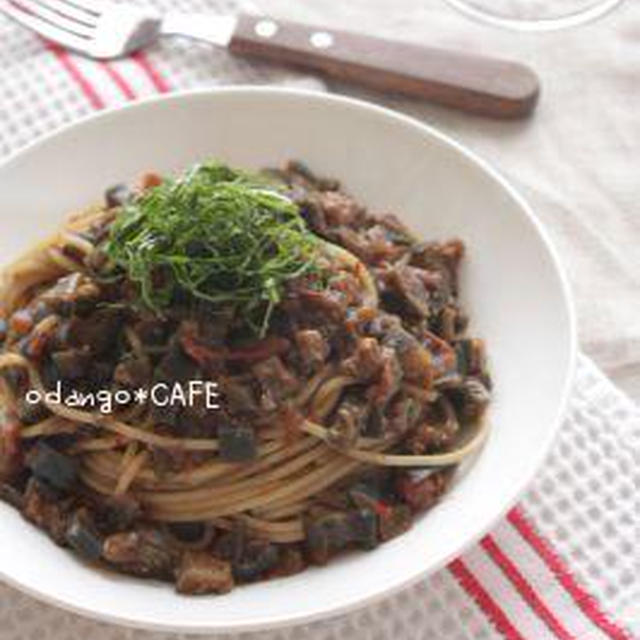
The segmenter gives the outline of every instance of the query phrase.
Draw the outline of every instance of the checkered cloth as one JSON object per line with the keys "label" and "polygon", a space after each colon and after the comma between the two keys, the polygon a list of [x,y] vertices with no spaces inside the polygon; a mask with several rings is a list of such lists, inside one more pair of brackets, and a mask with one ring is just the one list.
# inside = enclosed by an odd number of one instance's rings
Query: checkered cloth
{"label": "checkered cloth", "polygon": [[[640,637],[640,413],[587,358],[581,357],[569,411],[554,449],[525,498],[479,544],[429,578],[386,601],[338,619],[282,631],[242,636],[267,640],[355,640],[476,639],[542,640],[560,638],[632,640]],[[34,139],[92,112],[159,93],[227,83],[282,83],[321,87],[319,80],[235,59],[208,46],[172,40],[130,58],[113,62],[94,62],[66,52],[0,18],[0,156],[7,155]],[[83,619],[39,603],[0,584],[0,639],[5,640],[59,640],[123,638],[158,640],[168,635],[121,629]],[[158,8],[190,11],[236,9],[230,2],[196,0],[156,1]]]}

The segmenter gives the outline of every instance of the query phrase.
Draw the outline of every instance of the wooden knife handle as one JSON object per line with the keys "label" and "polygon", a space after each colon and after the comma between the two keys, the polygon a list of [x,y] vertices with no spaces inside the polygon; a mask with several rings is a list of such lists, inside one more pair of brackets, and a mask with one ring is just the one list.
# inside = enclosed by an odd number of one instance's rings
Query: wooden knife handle
{"label": "wooden knife handle", "polygon": [[415,45],[326,28],[318,28],[294,22],[241,14],[229,45],[230,51],[235,54],[251,56],[323,72],[328,76],[384,91],[419,97],[451,107],[474,113],[497,118],[520,118],[529,115],[535,106],[539,93],[539,82],[535,73],[528,67],[519,63],[477,55]]}

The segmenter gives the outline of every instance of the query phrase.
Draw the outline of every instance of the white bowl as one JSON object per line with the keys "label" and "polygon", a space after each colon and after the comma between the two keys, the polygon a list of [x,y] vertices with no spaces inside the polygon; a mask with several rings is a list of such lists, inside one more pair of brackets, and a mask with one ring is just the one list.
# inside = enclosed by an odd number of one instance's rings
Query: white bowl
{"label": "white bowl", "polygon": [[239,588],[224,597],[180,597],[168,585],[134,579],[88,568],[51,542],[10,507],[0,504],[0,574],[6,581],[39,598],[82,614],[127,625],[187,632],[239,631],[305,622],[346,611],[397,590],[442,566],[485,533],[519,496],[542,463],[557,430],[569,390],[576,343],[573,315],[567,284],[546,235],[526,203],[501,176],[461,145],[415,120],[366,103],[322,94],[264,88],[234,88],[169,96],[97,115],[32,145],[0,167],[0,210],[3,216],[0,255],[7,260],[57,226],[65,213],[100,198],[105,186],[132,179],[145,170],[174,171],[211,155],[242,167],[274,166],[290,158],[302,159],[319,173],[339,178],[346,188],[374,209],[395,211],[425,239],[462,238],[469,247],[462,282],[474,333],[487,339],[495,385],[495,399],[490,411],[493,433],[482,453],[441,504],[419,520],[409,532],[370,553],[352,553],[324,568],[308,570],[301,575]]}

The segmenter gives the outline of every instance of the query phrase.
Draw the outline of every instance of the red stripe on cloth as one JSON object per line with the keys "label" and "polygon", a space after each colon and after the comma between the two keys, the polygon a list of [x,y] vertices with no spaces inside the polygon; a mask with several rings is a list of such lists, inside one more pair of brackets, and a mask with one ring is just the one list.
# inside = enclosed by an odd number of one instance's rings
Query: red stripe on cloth
{"label": "red stripe on cloth", "polygon": [[96,109],[103,109],[106,105],[96,90],[86,77],[85,77],[77,66],[68,52],[58,45],[47,41],[46,46],[58,60],[65,69],[69,75],[81,90],[92,106]]}
{"label": "red stripe on cloth", "polygon": [[481,542],[482,547],[501,570],[534,612],[560,640],[575,640],[575,638],[561,623],[538,595],[524,576],[517,567],[500,548],[491,535],[487,535]]}
{"label": "red stripe on cloth", "polygon": [[468,595],[472,598],[494,626],[508,640],[526,640],[513,625],[504,612],[494,600],[460,558],[447,565],[449,570],[460,585]]}
{"label": "red stripe on cloth", "polygon": [[507,516],[508,521],[512,524],[522,537],[540,557],[555,576],[558,581],[571,597],[577,605],[590,620],[613,640],[633,640],[632,636],[619,626],[610,620],[600,607],[596,599],[588,593],[583,587],[579,585],[563,561],[548,541],[539,534],[520,508],[514,508]]}
{"label": "red stripe on cloth", "polygon": [[137,63],[150,79],[156,90],[160,93],[166,93],[171,91],[171,87],[163,76],[152,64],[143,52],[138,52],[132,56],[132,60]]}
{"label": "red stripe on cloth", "polygon": [[118,70],[109,63],[102,61],[100,64],[110,78],[128,100],[135,100],[137,97],[133,89],[126,79],[122,76]]}

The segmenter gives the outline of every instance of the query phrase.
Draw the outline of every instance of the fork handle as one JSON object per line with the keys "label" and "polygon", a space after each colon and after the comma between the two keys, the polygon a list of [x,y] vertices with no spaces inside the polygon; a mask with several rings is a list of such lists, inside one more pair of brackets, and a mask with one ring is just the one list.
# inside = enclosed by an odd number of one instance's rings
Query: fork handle
{"label": "fork handle", "polygon": [[418,97],[465,111],[496,118],[520,118],[529,115],[535,107],[539,93],[539,82],[535,73],[528,67],[519,63],[465,53],[388,40],[329,28],[318,28],[294,22],[241,14],[229,43],[229,50],[235,54],[253,56],[279,63],[285,63],[321,72],[331,77],[360,84],[374,89]]}

